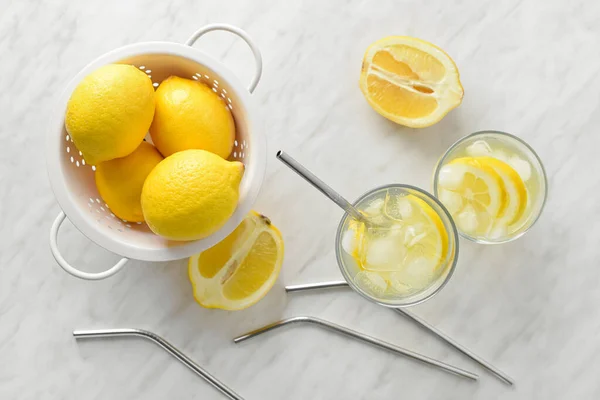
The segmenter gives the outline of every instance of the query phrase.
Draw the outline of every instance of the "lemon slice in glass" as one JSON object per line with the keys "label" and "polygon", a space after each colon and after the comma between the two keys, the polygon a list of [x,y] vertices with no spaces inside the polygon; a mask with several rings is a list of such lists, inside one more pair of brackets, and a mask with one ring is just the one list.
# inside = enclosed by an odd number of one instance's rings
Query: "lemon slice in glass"
{"label": "lemon slice in glass", "polygon": [[438,176],[439,198],[449,210],[459,228],[464,232],[469,234],[484,235],[490,230],[495,220],[502,215],[506,206],[506,192],[503,180],[496,170],[489,165],[473,157],[462,157],[454,160],[442,167]]}
{"label": "lemon slice in glass", "polygon": [[408,249],[407,259],[404,261],[409,264],[419,260],[419,265],[423,265],[422,259],[429,261],[436,269],[441,265],[445,264],[445,257],[448,250],[448,234],[444,225],[440,217],[432,207],[420,198],[410,194],[408,197],[416,210],[416,214],[413,218],[413,229],[407,229],[410,239],[407,243]]}
{"label": "lemon slice in glass", "polygon": [[385,275],[391,289],[399,293],[405,293],[423,288],[433,281],[433,277],[438,273],[439,267],[446,264],[445,259],[448,248],[448,234],[440,217],[432,207],[419,197],[412,195],[399,196],[392,192],[388,191],[384,207],[384,214],[402,227],[399,242],[396,246],[403,248],[403,256],[399,268]]}
{"label": "lemon slice in glass", "polygon": [[523,215],[527,204],[528,193],[522,178],[515,169],[505,162],[495,158],[494,157],[476,157],[477,161],[490,167],[499,175],[503,182],[506,193],[505,198],[505,205],[502,212],[494,222],[492,231],[490,232],[491,236],[496,237],[504,236],[508,227],[513,224],[517,223]]}
{"label": "lemon slice in glass", "polygon": [[502,222],[508,225],[512,224],[519,220],[523,214],[527,201],[527,190],[523,181],[518,173],[509,165],[502,161],[492,157],[477,157],[477,161],[481,163],[489,166],[495,170],[502,180],[506,191],[505,206],[502,213],[499,217],[498,222]]}

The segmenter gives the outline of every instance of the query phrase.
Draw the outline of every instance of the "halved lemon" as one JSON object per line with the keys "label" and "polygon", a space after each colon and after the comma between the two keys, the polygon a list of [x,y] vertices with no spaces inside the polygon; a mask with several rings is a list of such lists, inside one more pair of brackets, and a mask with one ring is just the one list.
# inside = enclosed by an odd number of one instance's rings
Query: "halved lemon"
{"label": "halved lemon", "polygon": [[441,168],[438,178],[438,184],[439,198],[449,210],[459,228],[465,233],[483,235],[488,233],[496,219],[503,214],[506,203],[506,192],[504,182],[498,173],[489,165],[473,157],[464,157],[453,160]]}
{"label": "halved lemon", "polygon": [[207,308],[218,308],[228,310],[240,310],[251,306],[264,297],[273,286],[280,272],[284,254],[284,244],[281,234],[277,228],[273,226],[268,218],[255,212],[251,212],[231,234],[215,246],[199,254],[190,257],[188,264],[188,273],[193,289],[194,297],[199,304]]}
{"label": "halved lemon", "polygon": [[433,44],[416,38],[404,36],[390,36],[377,41],[368,48],[363,59],[360,80],[360,88],[370,105],[381,115],[399,124],[415,128],[431,126],[439,121],[451,110],[461,104],[464,92],[460,80],[458,68],[449,55]]}

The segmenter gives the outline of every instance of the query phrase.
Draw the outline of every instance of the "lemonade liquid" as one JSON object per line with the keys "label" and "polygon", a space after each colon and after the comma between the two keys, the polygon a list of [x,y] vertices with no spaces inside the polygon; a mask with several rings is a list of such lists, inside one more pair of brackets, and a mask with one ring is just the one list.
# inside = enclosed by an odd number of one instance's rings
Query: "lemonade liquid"
{"label": "lemonade liquid", "polygon": [[368,218],[371,223],[365,224],[353,219],[348,223],[342,237],[342,247],[344,252],[352,258],[357,267],[350,274],[354,284],[376,299],[409,296],[424,290],[440,279],[447,271],[447,267],[454,253],[449,254],[447,228],[438,214],[425,200],[399,187],[391,187],[379,191],[361,201],[357,206]]}

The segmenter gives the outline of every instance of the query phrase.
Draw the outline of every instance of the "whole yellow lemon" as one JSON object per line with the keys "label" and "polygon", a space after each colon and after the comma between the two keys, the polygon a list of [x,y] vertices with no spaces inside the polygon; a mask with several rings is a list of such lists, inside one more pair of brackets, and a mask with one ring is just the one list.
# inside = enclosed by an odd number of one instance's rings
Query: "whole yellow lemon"
{"label": "whole yellow lemon", "polygon": [[153,232],[168,239],[175,240],[195,240],[207,237],[222,227],[236,209],[239,196],[239,187],[244,171],[244,165],[236,161],[230,162],[208,151],[192,149],[178,152],[164,159],[149,174],[144,184],[141,199],[142,209],[145,221]]}
{"label": "whole yellow lemon", "polygon": [[142,142],[137,149],[127,156],[99,163],[96,168],[95,177],[96,186],[101,197],[116,216],[127,221],[136,222],[144,221],[141,205],[141,194],[145,179],[155,166],[163,160],[162,156],[154,146],[147,142]]}
{"label": "whole yellow lemon", "polygon": [[235,124],[232,116],[222,99],[207,86],[197,81],[171,76],[162,82],[156,92],[156,108],[153,122],[150,128],[151,137],[158,150],[166,157],[183,150],[192,149],[202,149],[218,155],[223,158],[228,158],[232,150],[235,138]]}
{"label": "whole yellow lemon", "polygon": [[150,78],[143,72],[131,65],[119,64],[110,64],[99,68],[85,77],[74,90],[68,102],[65,119],[65,125],[76,146],[88,163],[93,164],[125,156],[133,152],[139,145],[148,131],[153,118],[155,106],[154,91]]}

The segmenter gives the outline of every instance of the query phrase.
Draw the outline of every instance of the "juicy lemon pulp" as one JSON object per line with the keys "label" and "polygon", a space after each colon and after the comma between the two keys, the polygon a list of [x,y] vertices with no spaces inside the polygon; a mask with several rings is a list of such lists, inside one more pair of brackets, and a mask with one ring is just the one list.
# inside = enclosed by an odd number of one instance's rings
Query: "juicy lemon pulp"
{"label": "juicy lemon pulp", "polygon": [[201,305],[208,308],[219,308],[229,310],[238,310],[246,308],[254,304],[264,297],[274,284],[280,272],[284,251],[283,240],[280,233],[267,218],[252,211],[243,221],[228,237],[213,247],[197,255],[190,257],[188,264],[189,278],[192,284],[195,299]]}
{"label": "juicy lemon pulp", "polygon": [[506,163],[493,157],[482,156],[480,157],[464,157],[453,160],[441,168],[438,178],[438,193],[440,201],[446,206],[456,222],[459,229],[468,234],[486,237],[490,236],[494,237],[505,235],[508,227],[522,218],[527,202],[527,192],[524,182],[516,171]]}
{"label": "juicy lemon pulp", "polygon": [[444,51],[432,44],[416,38],[401,36],[395,36],[382,39],[372,44],[367,50],[364,56],[360,80],[360,87],[369,104],[381,115],[397,123],[411,127],[427,127],[439,121],[451,110],[461,103],[464,91],[460,83],[458,69],[452,60]]}
{"label": "juicy lemon pulp", "polygon": [[263,231],[258,236],[247,254],[239,264],[236,270],[226,282],[223,287],[223,294],[226,298],[237,301],[241,301],[259,291],[264,284],[274,274],[278,259],[280,250],[276,239],[271,232]]}

